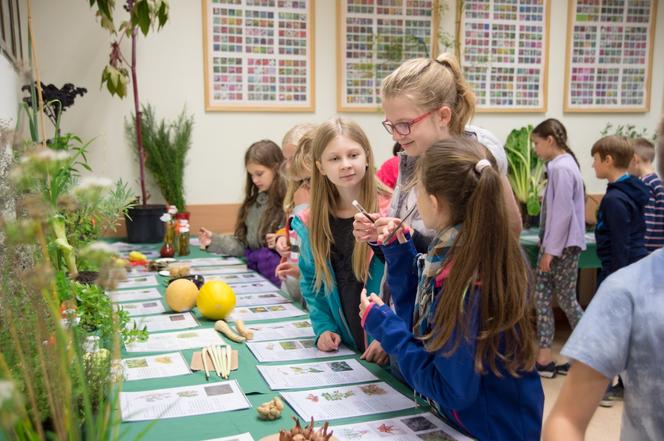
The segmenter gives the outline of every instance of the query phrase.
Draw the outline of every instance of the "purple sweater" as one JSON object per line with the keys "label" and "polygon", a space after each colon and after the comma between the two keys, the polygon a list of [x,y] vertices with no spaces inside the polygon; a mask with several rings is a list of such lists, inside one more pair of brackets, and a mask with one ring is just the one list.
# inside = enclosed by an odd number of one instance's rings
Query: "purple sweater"
{"label": "purple sweater", "polygon": [[582,177],[579,168],[571,155],[566,153],[556,157],[547,163],[547,175],[548,179],[544,194],[543,211],[545,224],[541,244],[545,252],[554,256],[561,256],[565,248],[575,246],[585,250],[586,248],[584,235],[585,231],[585,197]]}

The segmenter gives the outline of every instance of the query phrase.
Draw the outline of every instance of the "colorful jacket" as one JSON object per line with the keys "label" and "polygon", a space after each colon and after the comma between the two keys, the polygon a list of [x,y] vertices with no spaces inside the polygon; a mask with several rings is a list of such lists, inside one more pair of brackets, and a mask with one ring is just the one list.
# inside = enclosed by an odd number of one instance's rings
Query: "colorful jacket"
{"label": "colorful jacket", "polygon": [[[413,331],[413,318],[416,294],[420,273],[417,253],[412,241],[403,244],[395,243],[382,247],[387,264],[387,282],[391,291],[396,313],[386,305],[372,307],[366,315],[364,326],[368,334],[380,341],[384,350],[396,358],[403,377],[414,390],[429,399],[437,410],[456,428],[480,440],[500,441],[505,440],[536,440],[540,438],[544,397],[540,379],[535,370],[520,373],[520,378],[511,377],[497,360],[497,365],[503,374],[500,378],[489,370],[483,374],[475,372],[475,341],[471,336],[470,340],[463,339],[454,353],[447,356],[441,354],[451,348],[447,347],[436,353],[426,351],[421,340],[415,338]],[[477,325],[476,320],[470,326],[476,333]],[[435,295],[441,295],[439,289]]]}
{"label": "colorful jacket", "polygon": [[[316,273],[307,225],[309,217],[309,209],[294,217],[291,223],[291,227],[296,233],[300,239],[300,256],[299,261],[301,293],[307,304],[312,324],[317,340],[323,332],[330,331],[338,334],[346,346],[356,350],[355,343],[348,325],[345,319],[338,290],[335,283],[326,291],[326,287],[322,286],[319,290],[315,290],[314,285]],[[365,286],[368,292],[378,293],[385,268],[384,263],[370,251],[368,258],[370,259],[369,278]],[[333,280],[337,280],[328,257],[327,265]],[[381,212],[385,211],[389,199],[385,200],[381,199]],[[365,334],[365,344],[371,341]]]}

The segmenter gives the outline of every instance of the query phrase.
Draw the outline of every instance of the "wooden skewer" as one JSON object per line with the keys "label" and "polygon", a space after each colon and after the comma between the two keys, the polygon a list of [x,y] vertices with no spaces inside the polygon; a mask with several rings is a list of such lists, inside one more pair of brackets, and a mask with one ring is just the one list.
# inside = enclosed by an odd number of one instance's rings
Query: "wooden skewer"
{"label": "wooden skewer", "polygon": [[223,365],[222,374],[224,379],[228,379],[228,367],[227,363],[226,348],[228,348],[224,345],[219,348],[220,353],[220,357],[222,361],[222,367]]}
{"label": "wooden skewer", "polygon": [[222,364],[220,359],[218,350],[218,346],[211,346],[213,357],[214,362],[215,366],[215,370],[218,376],[222,378]]}
{"label": "wooden skewer", "polygon": [[203,347],[201,351],[201,355],[205,372],[206,377],[206,381],[209,381],[209,372],[207,362],[207,348],[205,347]]}
{"label": "wooden skewer", "polygon": [[232,351],[230,346],[226,346],[227,362],[227,379],[229,376],[231,371],[232,357]]}

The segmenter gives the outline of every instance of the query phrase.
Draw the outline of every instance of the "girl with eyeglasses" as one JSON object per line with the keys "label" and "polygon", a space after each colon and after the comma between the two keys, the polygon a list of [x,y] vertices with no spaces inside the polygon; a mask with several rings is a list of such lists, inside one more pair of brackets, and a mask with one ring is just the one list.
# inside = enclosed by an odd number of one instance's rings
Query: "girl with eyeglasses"
{"label": "girl with eyeglasses", "polygon": [[233,256],[244,256],[247,261],[247,267],[258,272],[278,287],[281,281],[275,276],[275,269],[280,261],[280,256],[273,250],[267,247],[266,235],[282,226],[284,221],[283,202],[286,187],[280,172],[284,157],[278,145],[271,140],[262,140],[252,144],[245,154],[246,181],[245,188],[245,198],[240,208],[233,236],[214,234],[206,228],[201,228],[199,232],[200,246],[210,252]]}
{"label": "girl with eyeglasses", "polygon": [[532,302],[528,294],[528,267],[521,255],[518,237],[509,229],[500,174],[493,156],[475,140],[466,136],[458,136],[436,142],[426,150],[416,168],[416,201],[424,225],[436,232],[428,253],[418,254],[408,232],[404,233],[394,221],[378,231],[388,269],[387,282],[391,289],[395,310],[390,309],[378,296],[362,294],[359,315],[366,333],[380,341],[385,351],[394,356],[408,384],[430,402],[433,408],[458,430],[480,441],[527,441],[540,439],[544,399],[541,381],[535,369],[536,349]]}
{"label": "girl with eyeglasses", "polygon": [[[493,134],[481,128],[467,125],[474,113],[475,97],[465,80],[455,57],[445,53],[435,59],[419,58],[408,60],[382,81],[382,104],[386,118],[382,125],[401,146],[398,180],[394,191],[388,217],[372,224],[363,215],[357,215],[354,230],[356,239],[366,242],[376,242],[376,227],[382,227],[392,218],[402,218],[416,204],[412,184],[416,161],[434,142],[454,136],[465,136],[473,138],[489,149],[496,160],[501,174],[507,175],[507,162],[503,147]],[[416,209],[408,225],[413,228],[413,239],[419,252],[425,252],[435,233],[423,225],[420,215]],[[521,221],[518,207],[510,189],[504,193],[510,214],[509,221],[514,231],[520,231]],[[506,190],[511,188],[505,175],[501,181]]]}
{"label": "girl with eyeglasses", "polygon": [[352,201],[357,201],[372,212],[385,212],[389,202],[390,192],[376,179],[373,154],[367,136],[358,125],[350,120],[335,118],[324,123],[318,127],[312,145],[311,208],[295,217],[291,223],[292,228],[300,239],[299,267],[301,276],[300,288],[309,310],[318,349],[327,352],[336,351],[341,343],[361,353],[363,359],[383,365],[388,360],[378,341],[367,340],[356,311],[363,287],[374,291],[379,288],[384,270],[384,262],[374,254],[368,244],[353,240],[353,222],[356,211]]}

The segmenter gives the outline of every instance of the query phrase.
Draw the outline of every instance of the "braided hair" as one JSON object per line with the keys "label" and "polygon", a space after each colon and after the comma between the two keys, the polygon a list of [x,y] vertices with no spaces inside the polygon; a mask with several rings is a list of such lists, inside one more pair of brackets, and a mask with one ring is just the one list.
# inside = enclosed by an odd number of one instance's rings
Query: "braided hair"
{"label": "braided hair", "polygon": [[551,135],[556,142],[557,146],[572,156],[580,170],[580,165],[574,153],[568,145],[567,142],[567,133],[563,124],[558,120],[553,118],[549,118],[538,125],[533,129],[532,133],[544,139]]}

